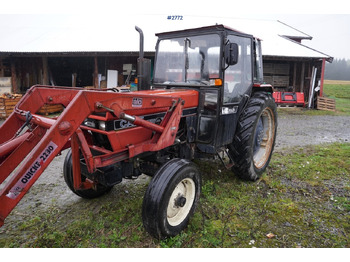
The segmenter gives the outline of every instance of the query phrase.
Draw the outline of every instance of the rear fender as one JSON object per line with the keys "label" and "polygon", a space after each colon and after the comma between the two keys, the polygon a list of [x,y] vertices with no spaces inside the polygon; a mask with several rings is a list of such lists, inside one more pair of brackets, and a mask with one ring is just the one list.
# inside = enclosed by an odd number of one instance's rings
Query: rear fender
{"label": "rear fender", "polygon": [[273,86],[269,84],[266,84],[254,83],[253,88],[253,93],[256,92],[263,91],[269,93],[271,93],[272,94],[274,90]]}

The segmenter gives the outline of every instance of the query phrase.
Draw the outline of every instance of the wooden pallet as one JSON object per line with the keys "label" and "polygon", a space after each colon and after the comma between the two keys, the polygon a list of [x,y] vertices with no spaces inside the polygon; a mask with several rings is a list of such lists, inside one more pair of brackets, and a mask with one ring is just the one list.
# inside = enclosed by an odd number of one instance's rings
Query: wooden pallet
{"label": "wooden pallet", "polygon": [[336,106],[335,99],[326,98],[324,97],[319,97],[318,95],[317,100],[317,109],[322,110],[332,111],[336,111]]}
{"label": "wooden pallet", "polygon": [[8,96],[4,96],[0,97],[0,118],[7,118],[13,111],[16,105],[19,101],[21,99],[22,95],[14,95],[7,97]]}
{"label": "wooden pallet", "polygon": [[43,115],[47,115],[55,113],[62,112],[64,108],[63,107],[61,104],[56,104],[52,105],[46,104],[41,107],[41,109],[36,113]]}

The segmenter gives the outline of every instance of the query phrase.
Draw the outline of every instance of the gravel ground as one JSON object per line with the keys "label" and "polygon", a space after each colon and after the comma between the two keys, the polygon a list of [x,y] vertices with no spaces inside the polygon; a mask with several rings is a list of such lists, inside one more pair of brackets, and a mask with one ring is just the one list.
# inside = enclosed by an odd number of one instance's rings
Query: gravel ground
{"label": "gravel ground", "polygon": [[[293,147],[315,144],[334,142],[350,142],[350,117],[342,116],[313,116],[281,114],[278,120],[278,130],[275,151],[280,151],[287,150]],[[60,206],[65,209],[70,208],[79,207],[79,203],[83,200],[71,192],[66,185],[63,178],[62,171],[64,158],[67,152],[65,151],[53,161],[17,206],[7,218],[4,226],[0,228],[0,234],[6,234],[11,232],[11,228],[16,227],[21,219],[28,216],[28,212],[34,213],[43,212],[54,202],[56,206]],[[122,183],[143,183],[149,179],[147,176],[140,176],[137,180],[133,181],[127,180]],[[113,188],[113,190],[118,190],[118,185]]]}
{"label": "gravel ground", "polygon": [[324,143],[343,142],[350,142],[350,116],[317,116],[295,115],[287,115],[281,114],[278,119],[278,128],[275,149],[277,151],[290,147],[319,144]]}

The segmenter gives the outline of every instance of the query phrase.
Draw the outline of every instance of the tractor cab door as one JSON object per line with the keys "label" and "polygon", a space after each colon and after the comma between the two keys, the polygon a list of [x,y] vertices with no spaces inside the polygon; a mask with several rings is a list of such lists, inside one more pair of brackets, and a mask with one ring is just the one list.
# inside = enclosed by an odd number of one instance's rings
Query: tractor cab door
{"label": "tractor cab door", "polygon": [[[215,150],[222,146],[230,144],[232,142],[235,132],[240,112],[248,100],[250,96],[253,85],[252,60],[253,55],[252,48],[252,38],[248,37],[233,35],[228,35],[227,38],[229,41],[225,48],[226,64],[223,76],[224,81],[221,87],[202,88],[200,91],[199,108],[199,117],[197,137],[197,142],[207,144],[200,146],[201,150],[210,153],[215,153]],[[226,54],[230,52],[232,53],[228,56]]]}
{"label": "tractor cab door", "polygon": [[[204,88],[200,90],[199,105],[199,125],[197,135],[197,141],[201,143],[206,144],[215,145],[215,138],[217,133],[219,109],[218,104],[220,96],[220,89],[216,88]],[[213,152],[208,152],[208,149],[203,150],[209,153]]]}
{"label": "tractor cab door", "polygon": [[221,93],[222,99],[219,108],[219,118],[217,138],[217,147],[231,143],[234,136],[240,113],[250,96],[253,85],[252,60],[253,55],[252,46],[252,38],[243,36],[228,35],[228,45],[233,44],[237,49],[236,53],[237,57],[232,61],[228,61],[226,58],[226,68],[224,72],[224,81]]}

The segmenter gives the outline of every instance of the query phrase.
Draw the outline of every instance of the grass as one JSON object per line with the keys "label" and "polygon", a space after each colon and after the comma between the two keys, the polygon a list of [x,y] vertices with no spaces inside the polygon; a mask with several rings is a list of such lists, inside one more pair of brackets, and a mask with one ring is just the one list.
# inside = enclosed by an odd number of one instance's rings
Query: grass
{"label": "grass", "polygon": [[143,228],[141,214],[142,200],[147,184],[118,184],[111,193],[99,199],[89,200],[80,200],[72,207],[57,206],[54,200],[46,212],[27,213],[20,223],[8,226],[5,234],[0,234],[0,247],[169,247],[204,247],[238,247],[242,248],[257,247],[350,247],[350,144],[332,144],[294,149],[293,153],[275,153],[265,175],[258,182],[248,182],[240,180],[216,162],[206,161],[197,162],[203,177],[202,193],[200,203],[187,229],[175,237],[160,241],[153,239]]}
{"label": "grass", "polygon": [[324,96],[327,97],[332,98],[336,100],[336,110],[341,114],[343,114],[350,115],[350,81],[345,81],[325,80],[324,89]]}

